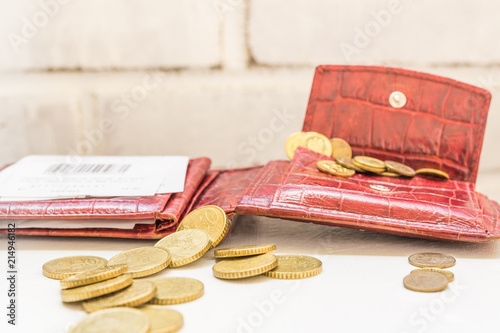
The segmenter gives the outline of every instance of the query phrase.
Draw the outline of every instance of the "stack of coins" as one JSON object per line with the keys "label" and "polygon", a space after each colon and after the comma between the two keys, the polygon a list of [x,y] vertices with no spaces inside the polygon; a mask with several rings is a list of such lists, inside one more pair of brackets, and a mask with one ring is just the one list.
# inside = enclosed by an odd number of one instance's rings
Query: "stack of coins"
{"label": "stack of coins", "polygon": [[212,269],[214,276],[221,279],[238,279],[261,275],[279,279],[298,279],[311,277],[321,273],[322,267],[321,261],[312,257],[300,255],[275,255],[269,252],[275,251],[278,247],[273,244],[261,244],[257,245],[249,245],[215,250],[214,257],[223,259],[215,264]]}
{"label": "stack of coins", "polygon": [[420,292],[434,292],[441,291],[447,288],[449,282],[454,281],[454,275],[452,272],[445,269],[455,265],[456,261],[452,256],[438,253],[418,253],[411,255],[408,259],[409,263],[420,268],[412,271],[404,278],[403,283],[407,289]]}
{"label": "stack of coins", "polygon": [[[170,261],[170,254],[164,250],[158,253],[156,248],[141,248],[134,252],[128,251],[111,258],[109,262],[102,258],[81,256],[77,257],[65,257],[52,260],[43,265],[44,275],[55,279],[60,279],[61,295],[63,302],[83,302],[83,307],[88,313],[107,308],[125,306],[134,307],[146,303],[154,297],[157,289],[154,283],[146,280],[134,281],[134,277],[144,276],[163,269]],[[76,260],[80,263],[84,262],[99,261],[99,268],[94,265],[81,265],[74,271]],[[141,265],[139,255],[144,255],[145,259]],[[122,260],[124,255],[128,260]]]}
{"label": "stack of coins", "polygon": [[369,173],[387,177],[413,177],[417,175],[434,177],[442,179],[449,179],[449,175],[444,171],[431,168],[423,168],[416,170],[404,164],[394,161],[387,160],[383,161],[373,157],[365,156],[358,156],[352,157],[352,149],[348,142],[340,138],[335,138],[329,139],[325,136],[316,132],[299,132],[291,135],[287,140],[285,144],[285,151],[288,157],[292,159],[297,148],[301,146],[322,154],[333,157],[335,161],[326,160],[318,161],[317,168],[321,171],[332,175],[344,177],[350,177],[357,173]]}

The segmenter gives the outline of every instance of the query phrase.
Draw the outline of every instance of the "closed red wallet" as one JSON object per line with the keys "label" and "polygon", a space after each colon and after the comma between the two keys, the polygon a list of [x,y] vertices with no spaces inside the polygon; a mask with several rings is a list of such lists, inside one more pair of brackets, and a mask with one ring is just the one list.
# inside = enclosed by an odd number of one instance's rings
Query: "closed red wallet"
{"label": "closed red wallet", "polygon": [[[189,160],[184,189],[184,192],[172,194],[159,194],[154,196],[140,197],[125,197],[38,201],[16,202],[0,202],[0,219],[13,221],[28,220],[26,224],[29,226],[29,220],[64,220],[68,226],[64,228],[16,228],[17,235],[64,236],[109,237],[124,238],[160,238],[176,230],[179,219],[204,179],[210,166],[211,161],[207,157]],[[133,222],[135,226],[129,230],[119,227],[124,220]],[[95,227],[87,226],[83,228],[78,226],[82,221],[93,223]],[[104,220],[117,226],[109,226],[105,228],[99,225]],[[1,229],[0,232],[6,233],[7,229]]]}
{"label": "closed red wallet", "polygon": [[[349,179],[333,176],[317,171],[316,161],[332,158],[302,148],[298,149],[292,161],[272,161],[263,166],[228,170],[209,170],[210,161],[206,158],[191,160],[188,169],[185,192],[141,198],[85,199],[36,202],[0,202],[0,219],[90,219],[137,220],[152,219],[153,223],[136,225],[132,230],[94,227],[58,229],[44,228],[17,229],[17,234],[152,238],[159,238],[175,230],[179,219],[192,210],[208,204],[221,206],[231,218],[237,214],[250,214],[382,232],[413,237],[479,242],[500,237],[498,223],[500,205],[474,190],[488,109],[491,95],[485,90],[449,79],[433,75],[400,69],[368,66],[319,66],[316,72],[302,131],[317,131],[329,137],[341,137],[351,144],[354,155],[365,155],[402,162],[416,169],[426,167],[441,169],[450,175],[451,180],[445,181],[421,177],[395,179],[373,175],[357,174]],[[395,92],[400,98],[394,99]]]}

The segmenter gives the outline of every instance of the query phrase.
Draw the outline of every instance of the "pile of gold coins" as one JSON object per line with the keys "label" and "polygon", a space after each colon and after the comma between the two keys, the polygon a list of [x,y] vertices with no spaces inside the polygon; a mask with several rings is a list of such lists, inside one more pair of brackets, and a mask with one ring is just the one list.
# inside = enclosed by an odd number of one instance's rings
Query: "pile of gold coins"
{"label": "pile of gold coins", "polygon": [[335,158],[335,161],[326,160],[318,161],[317,168],[321,171],[332,175],[344,177],[352,177],[356,172],[361,173],[367,172],[381,176],[392,177],[413,177],[417,175],[431,176],[449,180],[449,175],[445,172],[440,170],[429,168],[423,168],[415,170],[408,166],[398,162],[392,161],[384,161],[368,156],[360,156],[352,157],[352,150],[349,144],[344,140],[340,138],[334,138],[330,139],[322,134],[315,132],[299,132],[291,135],[287,140],[285,144],[285,151],[288,157],[292,159],[295,153],[296,149],[300,146],[325,155]]}
{"label": "pile of gold coins", "polygon": [[434,292],[441,291],[447,288],[448,284],[454,280],[454,275],[452,272],[445,269],[455,265],[456,261],[452,256],[438,253],[418,253],[411,255],[408,259],[410,264],[420,268],[412,271],[404,278],[403,283],[407,289],[420,292]]}
{"label": "pile of gold coins", "polygon": [[[193,262],[224,240],[229,231],[230,223],[224,211],[220,207],[208,205],[198,208],[187,215],[180,224],[176,232],[161,239],[153,246],[136,248],[118,254],[108,260],[93,256],[76,256],[54,259],[44,264],[42,268],[44,275],[50,278],[60,280],[62,302],[70,303],[81,302],[83,309],[91,314],[72,328],[69,333],[91,332],[149,332],[153,333],[177,332],[183,327],[183,317],[181,313],[161,306],[188,302],[200,298],[204,292],[203,282],[185,277],[138,279],[152,275],[170,267],[180,267]],[[277,246],[273,244],[265,244],[235,247],[215,250],[214,255],[217,259],[224,258],[213,266],[213,276],[223,279],[238,279],[264,274],[269,277],[281,279],[297,279],[315,276],[321,272],[322,264],[318,259],[306,256],[290,255],[279,256],[269,253],[276,250]]]}
{"label": "pile of gold coins", "polygon": [[228,235],[230,224],[224,211],[218,206],[205,206],[193,211],[185,217],[175,233],[169,235],[160,240],[153,246],[136,248],[118,254],[107,261],[104,257],[82,256],[67,257],[51,260],[43,265],[43,274],[50,278],[60,280],[62,302],[82,302],[83,309],[91,314],[71,329],[70,333],[83,332],[176,332],[183,327],[183,316],[179,312],[161,306],[188,302],[200,298],[204,292],[204,286],[202,282],[195,279],[184,277],[137,279],[152,275],[170,267],[178,267],[186,265],[200,258],[209,250],[221,242]]}

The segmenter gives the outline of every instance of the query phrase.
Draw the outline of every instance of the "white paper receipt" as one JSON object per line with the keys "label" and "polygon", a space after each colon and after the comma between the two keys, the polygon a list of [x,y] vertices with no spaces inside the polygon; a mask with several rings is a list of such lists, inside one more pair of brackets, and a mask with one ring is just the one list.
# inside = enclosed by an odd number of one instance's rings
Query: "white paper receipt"
{"label": "white paper receipt", "polygon": [[33,155],[23,158],[0,173],[0,196],[2,201],[15,200],[45,198],[105,197],[128,196],[149,196],[158,193],[174,193],[183,191],[186,176],[188,161],[188,156],[82,156],[44,155]]}

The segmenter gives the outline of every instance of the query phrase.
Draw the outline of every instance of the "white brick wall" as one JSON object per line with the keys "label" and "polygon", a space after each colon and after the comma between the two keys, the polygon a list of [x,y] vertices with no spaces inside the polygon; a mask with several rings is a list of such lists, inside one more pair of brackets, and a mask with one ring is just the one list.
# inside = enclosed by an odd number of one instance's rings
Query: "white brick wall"
{"label": "white brick wall", "polygon": [[78,117],[80,107],[77,100],[56,94],[40,94],[35,91],[29,91],[24,94],[1,94],[0,99],[0,108],[2,117],[0,119],[0,139],[2,143],[0,147],[1,164],[12,162],[28,154],[34,153],[43,154],[59,153],[64,154],[66,145],[76,144],[78,137]]}
{"label": "white brick wall", "polygon": [[314,65],[320,63],[356,63],[397,65],[418,64],[422,65],[467,63],[477,65],[498,64],[500,57],[500,44],[492,42],[500,30],[500,21],[497,17],[498,4],[488,0],[469,1],[443,0],[439,1],[425,0],[416,1],[404,0],[383,0],[361,1],[338,0],[334,1],[316,0],[253,0],[250,8],[249,41],[254,59],[258,64],[273,65]]}
{"label": "white brick wall", "polygon": [[166,68],[199,67],[211,67],[220,65],[221,59],[220,43],[221,27],[219,18],[210,1],[196,0],[185,0],[181,1],[135,0],[126,1],[116,0],[42,0],[38,1],[3,1],[0,10],[0,20],[4,32],[0,49],[0,69],[42,70],[47,68],[94,69],[139,68],[162,67]]}
{"label": "white brick wall", "polygon": [[[272,159],[284,158],[283,145],[289,133],[300,130],[316,65],[327,63],[371,64],[404,67],[450,77],[489,89],[493,95],[481,160],[478,188],[500,201],[500,191],[493,180],[500,179],[500,159],[497,148],[500,136],[500,45],[495,42],[500,28],[496,15],[500,7],[496,2],[484,0],[401,1],[293,0],[106,0],[26,0],[0,2],[0,143],[0,164],[11,162],[27,154],[40,153],[137,154],[182,154],[212,157],[214,168],[260,164]],[[18,53],[12,43],[14,34],[22,36]],[[23,36],[34,23],[39,24],[30,36]],[[44,14],[49,3],[54,15]],[[386,14],[384,22],[380,21],[382,12]]]}

